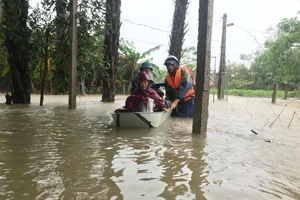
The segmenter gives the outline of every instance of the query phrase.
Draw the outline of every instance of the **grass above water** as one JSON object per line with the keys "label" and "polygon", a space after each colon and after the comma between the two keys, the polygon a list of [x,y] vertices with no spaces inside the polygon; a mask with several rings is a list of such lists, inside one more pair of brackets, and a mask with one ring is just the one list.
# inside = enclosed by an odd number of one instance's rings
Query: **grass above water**
{"label": "grass above water", "polygon": [[[231,89],[227,91],[225,89],[225,94],[228,95],[226,94],[233,96],[237,96],[254,97],[272,97],[273,91],[271,90],[249,90],[235,89]],[[294,90],[296,91],[289,91],[288,93],[288,97],[291,98],[300,98],[300,91]],[[277,97],[279,98],[283,98],[284,96],[284,91],[277,91]],[[217,94],[217,89],[211,89],[210,92],[212,94]]]}

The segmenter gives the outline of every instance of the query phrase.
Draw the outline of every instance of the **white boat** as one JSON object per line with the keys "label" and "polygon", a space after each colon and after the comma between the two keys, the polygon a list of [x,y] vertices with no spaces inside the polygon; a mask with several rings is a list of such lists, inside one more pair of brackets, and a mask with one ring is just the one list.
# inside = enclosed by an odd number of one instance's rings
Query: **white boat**
{"label": "white boat", "polygon": [[169,118],[171,114],[171,110],[170,110],[166,112],[160,111],[162,112],[132,112],[112,113],[112,115],[113,121],[116,126],[123,127],[143,127],[148,128],[159,127],[165,120]]}

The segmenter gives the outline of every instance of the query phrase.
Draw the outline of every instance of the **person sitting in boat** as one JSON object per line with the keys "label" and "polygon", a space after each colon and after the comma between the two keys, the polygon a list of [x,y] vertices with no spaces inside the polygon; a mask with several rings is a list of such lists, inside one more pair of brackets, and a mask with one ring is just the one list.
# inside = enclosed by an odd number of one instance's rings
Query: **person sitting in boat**
{"label": "person sitting in boat", "polygon": [[168,109],[163,99],[157,94],[155,90],[154,90],[149,86],[152,81],[148,75],[144,72],[142,72],[139,77],[138,82],[138,86],[126,100],[126,104],[123,109],[118,109],[114,112],[116,113],[121,112],[145,112],[147,107],[148,102],[152,101],[150,100],[152,99],[154,103],[154,108],[149,112],[154,111],[168,111]]}
{"label": "person sitting in boat", "polygon": [[[151,73],[153,69],[151,62],[147,62],[147,61],[142,63],[139,69],[140,69],[140,72],[133,78],[131,86],[131,93],[138,87],[138,83],[139,77],[141,74],[141,73],[145,72],[149,77]],[[158,84],[156,84],[152,81],[153,82],[149,83],[149,87],[150,87],[156,91],[162,98],[164,95],[163,91],[159,89],[160,85]]]}

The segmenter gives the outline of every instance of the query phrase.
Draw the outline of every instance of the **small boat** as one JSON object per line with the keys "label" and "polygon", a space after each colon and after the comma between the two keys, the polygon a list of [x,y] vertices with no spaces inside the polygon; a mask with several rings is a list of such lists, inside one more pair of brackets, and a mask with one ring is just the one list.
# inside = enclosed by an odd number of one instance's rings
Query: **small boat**
{"label": "small boat", "polygon": [[159,111],[161,112],[129,112],[113,113],[111,114],[113,119],[114,124],[119,127],[141,127],[148,128],[159,127],[164,121],[170,117],[172,111],[168,110],[167,112]]}

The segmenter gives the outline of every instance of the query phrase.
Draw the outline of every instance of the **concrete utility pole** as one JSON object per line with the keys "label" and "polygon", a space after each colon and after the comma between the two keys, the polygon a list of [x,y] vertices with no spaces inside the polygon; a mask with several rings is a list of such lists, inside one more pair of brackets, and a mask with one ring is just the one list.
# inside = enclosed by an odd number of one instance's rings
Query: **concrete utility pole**
{"label": "concrete utility pole", "polygon": [[71,10],[70,14],[71,20],[71,59],[70,66],[69,85],[69,109],[74,109],[76,108],[76,104],[77,88],[76,89],[77,83],[77,0],[70,0],[71,2]]}
{"label": "concrete utility pole", "polygon": [[224,97],[224,79],[225,67],[225,63],[226,45],[226,34],[227,20],[227,16],[226,12],[223,16],[223,25],[222,32],[221,47],[220,64],[219,70],[218,85],[218,96],[217,94],[218,99],[223,99]]}
{"label": "concrete utility pole", "polygon": [[193,128],[192,133],[206,133],[207,129],[208,114],[209,96],[210,71],[211,55],[211,38],[212,32],[213,10],[213,4],[214,0],[199,0],[199,15],[198,19],[199,23],[198,28],[198,36],[197,59],[197,68],[196,75],[197,79],[196,83],[195,100],[193,120]]}
{"label": "concrete utility pole", "polygon": [[[214,75],[213,78],[214,76],[213,85],[214,83],[213,88],[216,88],[216,85],[215,85],[217,81],[216,74],[216,56],[214,56],[210,57],[214,59],[214,66],[213,73]],[[215,94],[213,94],[213,102],[215,102]],[[211,80],[210,81],[211,83]]]}

